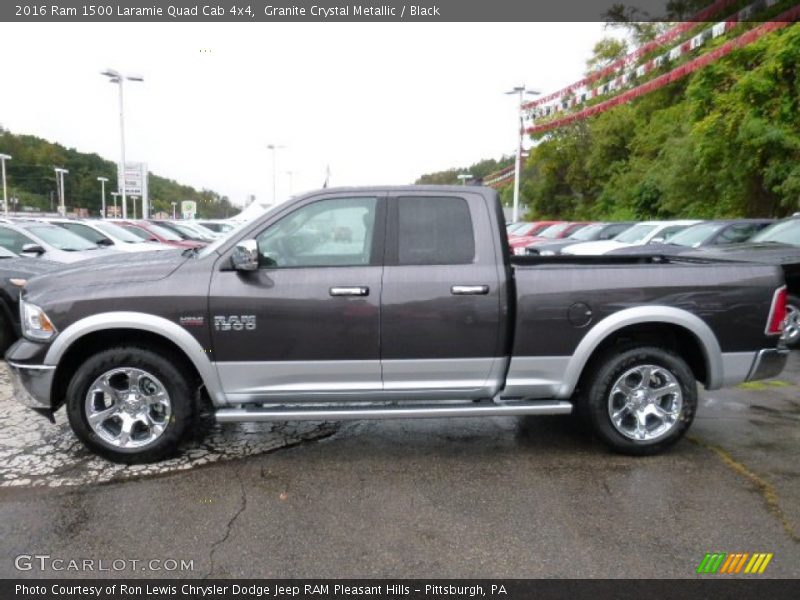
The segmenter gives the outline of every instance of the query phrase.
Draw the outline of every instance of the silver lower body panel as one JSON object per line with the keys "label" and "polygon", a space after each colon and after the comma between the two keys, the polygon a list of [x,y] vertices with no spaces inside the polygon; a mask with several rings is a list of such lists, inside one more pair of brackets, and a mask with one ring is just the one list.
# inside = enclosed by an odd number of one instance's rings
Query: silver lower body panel
{"label": "silver lower body panel", "polygon": [[349,420],[439,418],[570,414],[574,405],[568,401],[550,401],[491,403],[460,403],[369,405],[344,405],[288,406],[284,405],[266,406],[253,406],[242,408],[225,408],[217,410],[215,414],[217,421],[222,423],[239,422],[312,420],[327,421]]}

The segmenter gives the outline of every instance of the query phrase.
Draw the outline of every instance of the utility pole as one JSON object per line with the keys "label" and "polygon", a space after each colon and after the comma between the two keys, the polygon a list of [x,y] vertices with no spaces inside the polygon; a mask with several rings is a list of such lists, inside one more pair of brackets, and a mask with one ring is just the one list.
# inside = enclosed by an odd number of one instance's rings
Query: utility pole
{"label": "utility pole", "polygon": [[0,164],[2,164],[2,178],[3,194],[4,212],[7,217],[9,212],[7,194],[6,169],[5,160],[11,160],[13,156],[6,154],[0,154]]}
{"label": "utility pole", "polygon": [[59,183],[59,206],[58,211],[61,217],[64,217],[66,214],[65,199],[64,180],[64,175],[70,172],[66,169],[57,167],[55,168],[57,183]]}
{"label": "utility pole", "polygon": [[519,99],[518,109],[519,119],[519,138],[516,151],[515,162],[514,189],[513,199],[512,222],[518,221],[519,205],[519,193],[521,169],[521,164],[524,135],[524,94],[537,95],[541,92],[534,90],[528,90],[525,85],[515,87],[510,91],[505,93],[508,95],[518,95]]}
{"label": "utility pole", "polygon": [[97,180],[101,182],[101,216],[104,220],[106,217],[105,191],[105,183],[108,182],[108,178],[102,177],[98,177]]}

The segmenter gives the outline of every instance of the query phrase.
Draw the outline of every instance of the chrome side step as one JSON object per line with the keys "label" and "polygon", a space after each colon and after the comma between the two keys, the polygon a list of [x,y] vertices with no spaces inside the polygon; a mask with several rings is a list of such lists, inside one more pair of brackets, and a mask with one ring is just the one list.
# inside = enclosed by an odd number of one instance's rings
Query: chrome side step
{"label": "chrome side step", "polygon": [[498,403],[459,403],[419,404],[335,405],[293,406],[281,405],[218,409],[215,414],[217,421],[221,423],[242,422],[310,420],[328,421],[376,419],[403,419],[426,418],[501,416],[570,414],[574,405],[567,401],[545,400],[543,401],[518,401]]}

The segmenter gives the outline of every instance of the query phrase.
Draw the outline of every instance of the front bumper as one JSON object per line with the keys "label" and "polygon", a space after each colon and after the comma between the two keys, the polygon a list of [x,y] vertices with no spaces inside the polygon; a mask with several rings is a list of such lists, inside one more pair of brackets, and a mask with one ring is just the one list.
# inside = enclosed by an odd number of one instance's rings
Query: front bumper
{"label": "front bumper", "polygon": [[754,361],[750,371],[747,377],[747,381],[767,379],[776,377],[783,371],[791,351],[787,349],[764,349],[759,351]]}
{"label": "front bumper", "polygon": [[53,411],[52,398],[52,384],[55,373],[55,366],[39,365],[24,365],[8,361],[8,365],[10,369],[15,400],[40,412]]}

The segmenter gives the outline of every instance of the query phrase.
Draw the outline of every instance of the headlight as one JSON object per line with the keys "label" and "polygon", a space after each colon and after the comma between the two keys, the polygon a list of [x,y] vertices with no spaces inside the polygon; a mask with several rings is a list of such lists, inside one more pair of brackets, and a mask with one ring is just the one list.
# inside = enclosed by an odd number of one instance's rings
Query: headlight
{"label": "headlight", "polygon": [[25,336],[33,340],[49,340],[57,333],[55,327],[42,309],[35,305],[21,300],[20,307],[21,313],[22,331]]}
{"label": "headlight", "polygon": [[543,250],[538,253],[542,256],[554,256],[555,254],[556,253],[552,250]]}

